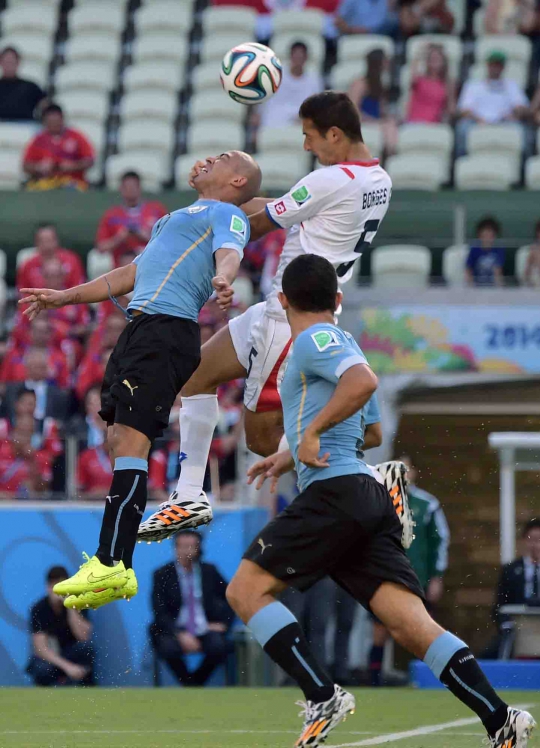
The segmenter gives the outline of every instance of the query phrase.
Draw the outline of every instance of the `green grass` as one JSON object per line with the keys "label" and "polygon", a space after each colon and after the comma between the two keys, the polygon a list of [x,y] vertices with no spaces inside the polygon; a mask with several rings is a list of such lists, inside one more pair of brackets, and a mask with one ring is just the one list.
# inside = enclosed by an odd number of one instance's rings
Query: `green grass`
{"label": "green grass", "polygon": [[[140,748],[292,748],[300,730],[301,722],[294,702],[301,697],[296,689],[148,689],[112,690],[96,689],[0,689],[0,748]],[[435,725],[474,716],[445,691],[415,691],[411,689],[356,689],[357,712],[331,734],[327,745],[355,744],[384,734],[409,731],[427,725]],[[385,745],[403,748],[480,748],[483,735],[481,725],[477,723],[468,726],[448,728],[441,732],[388,741]],[[507,697],[512,704],[536,704],[531,710],[537,718],[540,713],[540,692],[508,692]]]}

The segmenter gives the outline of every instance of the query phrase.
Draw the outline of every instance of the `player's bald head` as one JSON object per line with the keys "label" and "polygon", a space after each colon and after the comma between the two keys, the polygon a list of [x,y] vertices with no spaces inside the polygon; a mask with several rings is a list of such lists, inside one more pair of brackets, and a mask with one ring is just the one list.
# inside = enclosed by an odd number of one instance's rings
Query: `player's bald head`
{"label": "player's bald head", "polygon": [[242,151],[232,151],[231,156],[233,167],[237,175],[244,177],[246,181],[239,189],[241,193],[241,199],[240,203],[244,203],[256,196],[260,190],[262,179],[262,175],[260,167],[252,156]]}

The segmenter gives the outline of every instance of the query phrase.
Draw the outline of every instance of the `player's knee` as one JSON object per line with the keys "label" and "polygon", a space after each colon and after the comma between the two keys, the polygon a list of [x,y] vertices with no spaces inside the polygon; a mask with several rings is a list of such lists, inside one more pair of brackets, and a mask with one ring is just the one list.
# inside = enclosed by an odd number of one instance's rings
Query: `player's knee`
{"label": "player's knee", "polygon": [[227,601],[236,614],[243,618],[240,614],[240,610],[242,606],[243,598],[241,586],[238,582],[236,575],[228,585],[226,591],[226,597]]}

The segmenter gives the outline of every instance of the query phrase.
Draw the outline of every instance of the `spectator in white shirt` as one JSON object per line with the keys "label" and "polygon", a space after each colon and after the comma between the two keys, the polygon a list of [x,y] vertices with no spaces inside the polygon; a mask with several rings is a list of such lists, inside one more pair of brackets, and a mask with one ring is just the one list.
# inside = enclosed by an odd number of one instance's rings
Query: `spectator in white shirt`
{"label": "spectator in white shirt", "polygon": [[290,52],[290,62],[288,70],[284,69],[281,85],[277,93],[267,102],[261,106],[260,124],[264,127],[279,127],[293,125],[299,122],[298,112],[301,104],[308,97],[323,90],[323,82],[321,76],[317,73],[305,71],[308,58],[308,50],[306,45],[299,41],[292,44]]}
{"label": "spectator in white shirt", "polygon": [[469,130],[476,124],[498,124],[512,122],[523,129],[525,141],[526,133],[521,122],[529,111],[529,103],[525,94],[514,80],[507,79],[503,75],[507,56],[501,51],[492,51],[487,58],[487,78],[480,80],[470,80],[465,83],[460,96],[457,107],[459,120],[456,127],[456,143],[457,155],[462,156],[467,152],[466,143]]}

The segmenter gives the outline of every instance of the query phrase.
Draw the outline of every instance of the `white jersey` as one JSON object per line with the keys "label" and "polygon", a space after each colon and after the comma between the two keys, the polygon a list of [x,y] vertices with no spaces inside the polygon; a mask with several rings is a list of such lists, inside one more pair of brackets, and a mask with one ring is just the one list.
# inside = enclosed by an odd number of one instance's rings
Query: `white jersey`
{"label": "white jersey", "polygon": [[277,298],[284,270],[291,260],[304,253],[312,253],[324,257],[334,265],[341,285],[352,277],[354,264],[364,249],[370,245],[387,211],[391,195],[391,179],[376,159],[364,162],[348,162],[334,165],[314,171],[298,182],[286,195],[267,204],[266,209],[269,216],[280,227],[289,229],[272,288],[266,302],[267,313],[272,316],[282,317],[284,313]]}

